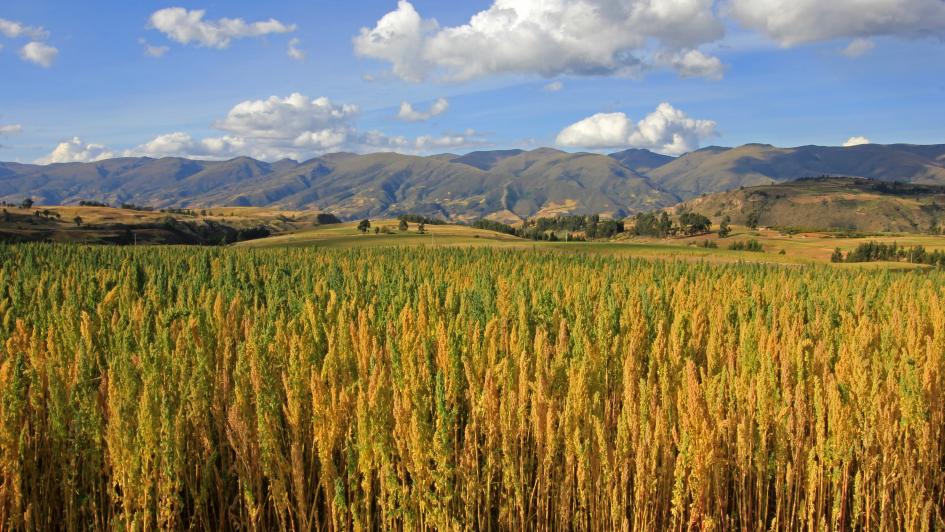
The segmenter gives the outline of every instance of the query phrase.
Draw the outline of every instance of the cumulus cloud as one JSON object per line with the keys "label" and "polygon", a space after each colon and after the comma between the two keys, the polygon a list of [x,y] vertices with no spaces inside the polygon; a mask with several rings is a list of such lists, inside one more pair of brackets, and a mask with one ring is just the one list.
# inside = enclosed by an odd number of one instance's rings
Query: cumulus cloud
{"label": "cumulus cloud", "polygon": [[239,18],[223,18],[216,20],[204,20],[205,10],[190,10],[180,7],[172,7],[155,11],[150,18],[150,26],[166,35],[170,39],[181,44],[195,43],[200,46],[222,49],[227,48],[232,40],[236,39],[294,32],[297,26],[291,24],[285,24],[271,17],[268,21],[247,22]]}
{"label": "cumulus cloud", "polygon": [[20,55],[23,60],[31,62],[46,68],[50,67],[59,53],[58,49],[54,47],[38,41],[32,41],[21,48]]}
{"label": "cumulus cloud", "polygon": [[849,58],[857,58],[867,53],[874,48],[875,44],[869,39],[859,38],[852,41],[840,51],[841,54]]}
{"label": "cumulus cloud", "polygon": [[697,149],[700,145],[702,140],[716,135],[716,122],[709,120],[699,120],[690,118],[683,112],[664,102],[659,105],[656,110],[635,124],[625,113],[599,113],[570,125],[563,129],[556,138],[556,144],[565,147],[578,147],[594,149],[631,147],[648,149],[653,151],[670,155],[676,155]]}
{"label": "cumulus cloud", "polygon": [[341,149],[348,143],[354,134],[353,120],[358,116],[358,108],[352,105],[336,104],[327,98],[310,99],[298,92],[283,98],[275,96],[262,100],[249,100],[236,104],[224,118],[214,124],[215,128],[228,134],[221,136],[196,139],[186,133],[178,132],[162,135],[127,152],[128,155],[160,157],[172,156],[223,159],[244,155],[266,160],[275,160],[285,158],[300,159],[312,154]]}
{"label": "cumulus cloud", "polygon": [[354,38],[354,45],[356,53],[363,56],[383,60],[391,63],[394,74],[406,80],[417,82],[423,79],[430,67],[421,56],[428,36],[437,30],[439,24],[434,20],[423,20],[411,3],[405,0],[400,0],[397,9],[384,15],[376,24],[373,29],[362,28],[359,36]]}
{"label": "cumulus cloud", "polygon": [[77,138],[61,143],[53,152],[37,161],[40,165],[56,162],[86,162],[119,156],[184,157],[216,160],[244,156],[270,161],[286,158],[301,160],[325,153],[340,151],[353,151],[360,152],[388,150],[416,153],[464,146],[481,145],[484,141],[481,135],[473,130],[440,136],[427,135],[412,139],[401,136],[388,136],[378,131],[359,132],[355,124],[359,113],[357,106],[336,103],[324,97],[312,99],[297,93],[288,96],[240,102],[213,126],[224,134],[197,139],[184,131],[160,135],[131,149],[117,150],[94,144],[88,144]]}
{"label": "cumulus cloud", "polygon": [[674,66],[651,61],[649,57],[652,47],[662,53],[683,54],[723,36],[723,26],[713,12],[713,0],[650,0],[639,2],[624,0],[497,0],[487,9],[478,13],[463,25],[442,28],[434,19],[424,19],[408,0],[399,0],[397,9],[385,15],[371,28],[363,28],[353,41],[355,52],[362,56],[389,62],[395,74],[408,81],[421,81],[434,72],[441,72],[447,80],[466,80],[495,74],[516,73],[536,74],[548,77],[561,74],[584,75],[630,75],[640,71],[644,63],[660,66]]}
{"label": "cumulus cloud", "polygon": [[634,126],[631,120],[625,113],[617,112],[613,113],[598,113],[568,126],[559,133],[555,142],[560,146],[593,148],[612,148],[626,146],[631,132]]}
{"label": "cumulus cloud", "polygon": [[547,92],[558,92],[563,89],[564,85],[561,81],[554,81],[547,84],[542,89]]}
{"label": "cumulus cloud", "polygon": [[24,37],[36,40],[41,40],[46,39],[49,35],[47,31],[41,27],[34,27],[25,25],[19,22],[0,18],[0,33],[9,38],[17,38]]}
{"label": "cumulus cloud", "polygon": [[724,66],[720,60],[716,57],[707,55],[698,50],[691,49],[672,53],[665,53],[657,55],[657,62],[666,66],[670,67],[684,77],[699,77],[714,80],[718,80],[722,78],[724,73]]}
{"label": "cumulus cloud", "polygon": [[176,157],[229,158],[245,145],[241,139],[235,139],[228,137],[209,138],[200,140],[194,139],[191,135],[182,132],[166,133],[123,153],[127,156]]}
{"label": "cumulus cloud", "polygon": [[299,48],[301,41],[299,38],[292,38],[289,42],[287,51],[287,55],[291,58],[300,61],[304,60],[306,57],[306,53]]}
{"label": "cumulus cloud", "polygon": [[427,111],[421,111],[417,110],[407,101],[402,102],[397,116],[398,119],[409,122],[419,122],[428,120],[443,113],[448,110],[449,106],[448,100],[444,98],[438,98]]}
{"label": "cumulus cloud", "polygon": [[35,161],[39,164],[66,163],[71,162],[89,162],[116,157],[115,153],[102,145],[96,144],[88,144],[84,142],[78,137],[62,142],[48,155]]}
{"label": "cumulus cloud", "polygon": [[863,136],[855,136],[849,138],[843,143],[843,147],[850,147],[868,144],[872,143],[869,139]]}
{"label": "cumulus cloud", "polygon": [[[47,68],[51,66],[60,50],[41,41],[49,38],[49,33],[41,27],[28,26],[16,21],[0,18],[0,34],[12,39],[21,38],[27,38],[31,40],[19,50],[19,56],[24,60]],[[0,52],[5,47],[0,43]]]}
{"label": "cumulus cloud", "polygon": [[294,139],[301,133],[346,127],[351,120],[359,114],[358,106],[333,103],[330,99],[323,97],[311,99],[299,93],[294,93],[284,98],[273,96],[264,100],[250,100],[239,103],[230,110],[226,117],[215,124],[215,128],[241,136],[251,138],[284,139]]}
{"label": "cumulus cloud", "polygon": [[23,129],[21,124],[12,124],[10,125],[0,125],[0,135],[12,135],[21,133]]}
{"label": "cumulus cloud", "polygon": [[894,36],[910,38],[929,36],[945,36],[945,2],[937,0],[833,0],[826,2],[811,0],[729,0],[726,11],[748,28],[761,32],[783,46],[789,46],[839,38],[867,38],[877,36]]}

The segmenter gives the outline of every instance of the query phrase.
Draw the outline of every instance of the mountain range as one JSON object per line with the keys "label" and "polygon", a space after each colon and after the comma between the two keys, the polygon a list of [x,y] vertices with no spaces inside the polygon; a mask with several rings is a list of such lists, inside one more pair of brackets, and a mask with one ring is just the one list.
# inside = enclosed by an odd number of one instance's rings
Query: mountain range
{"label": "mountain range", "polygon": [[443,154],[425,157],[392,153],[367,154],[333,153],[302,162],[285,160],[269,163],[245,157],[224,161],[206,161],[177,158],[120,158],[94,162],[39,165],[0,162],[0,201],[17,203],[27,196],[42,205],[73,204],[83,200],[115,204],[130,203],[160,207],[265,206],[297,210],[315,208],[348,219],[415,213],[461,221],[484,217],[505,221],[565,213],[595,213],[618,217],[669,206],[703,195],[750,186],[784,182],[808,176],[836,175],[921,184],[945,185],[945,145],[865,145],[845,148],[813,146],[782,148],[757,143],[733,148],[707,147],[675,158],[636,148],[611,154],[569,153],[554,149],[479,151],[463,155]]}

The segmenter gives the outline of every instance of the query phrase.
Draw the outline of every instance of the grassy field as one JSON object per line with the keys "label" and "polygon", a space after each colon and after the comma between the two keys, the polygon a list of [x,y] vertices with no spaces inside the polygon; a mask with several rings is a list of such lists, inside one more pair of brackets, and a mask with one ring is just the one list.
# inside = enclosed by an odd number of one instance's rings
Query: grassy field
{"label": "grassy field", "polygon": [[[397,231],[397,220],[381,220],[373,222],[373,226],[385,228],[391,232],[375,234],[373,228],[366,234],[359,233],[354,222],[331,225],[291,232],[264,239],[242,242],[238,246],[256,248],[283,247],[307,247],[350,248],[421,245],[435,247],[466,246],[529,249],[544,249],[570,253],[603,254],[647,258],[662,258],[724,262],[750,262],[784,264],[805,264],[828,263],[835,247],[847,252],[864,242],[873,241],[886,243],[895,242],[902,246],[922,245],[929,251],[940,249],[945,250],[945,237],[913,234],[877,235],[859,238],[840,238],[830,233],[803,233],[791,235],[768,229],[751,230],[740,226],[733,226],[733,235],[721,240],[716,233],[691,237],[660,239],[639,238],[622,235],[611,241],[573,242],[548,242],[527,240],[496,232],[455,225],[427,225],[425,234],[417,233],[415,224],[406,232]],[[733,243],[755,239],[763,246],[764,252],[733,251],[726,248]],[[903,263],[871,263],[857,267],[881,267],[914,268],[919,266]],[[718,248],[705,248],[701,246],[707,240],[716,244]]]}
{"label": "grassy field", "polygon": [[0,244],[0,530],[941,530],[945,522],[945,274],[936,270],[895,274],[854,269],[625,260],[612,254],[562,253],[489,247],[354,246],[348,249]]}
{"label": "grassy field", "polygon": [[[357,230],[357,222],[327,225],[257,240],[238,243],[239,246],[256,248],[277,247],[333,247],[337,248],[412,245],[446,246],[463,245],[502,246],[522,246],[529,242],[506,234],[459,225],[426,225],[424,234],[418,233],[416,224],[410,224],[408,231],[398,231],[398,220],[372,220],[372,228],[366,233],[362,233]],[[389,232],[374,233],[375,228],[385,229]]]}

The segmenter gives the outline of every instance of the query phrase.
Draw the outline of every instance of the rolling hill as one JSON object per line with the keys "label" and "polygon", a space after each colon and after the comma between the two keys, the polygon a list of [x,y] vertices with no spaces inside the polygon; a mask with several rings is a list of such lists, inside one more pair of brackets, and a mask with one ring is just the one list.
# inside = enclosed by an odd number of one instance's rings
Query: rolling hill
{"label": "rolling hill", "polygon": [[27,196],[44,205],[71,204],[90,200],[119,205],[126,202],[161,208],[174,207],[245,206],[328,211],[346,219],[392,217],[407,212],[461,221],[487,217],[510,223],[533,216],[594,213],[618,217],[669,206],[705,194],[820,175],[840,175],[919,184],[945,185],[945,145],[868,145],[846,148],[811,146],[784,149],[755,143],[735,148],[708,147],[674,158],[635,148],[611,154],[569,153],[554,149],[478,151],[462,155],[442,154],[425,157],[388,153],[358,154],[334,153],[301,162],[285,160],[270,163],[243,157],[225,161],[204,161],[179,158],[121,158],[88,163],[37,165],[0,162],[0,201],[17,203]]}
{"label": "rolling hill", "polygon": [[864,145],[849,147],[804,146],[793,148],[780,148],[763,144],[749,144],[736,148],[708,147],[682,156],[646,173],[656,187],[685,199],[740,187],[767,184],[823,175],[837,175],[924,184],[945,185],[945,145],[918,146],[901,144],[893,145]]}
{"label": "rolling hill", "polygon": [[835,230],[869,232],[940,233],[945,222],[945,186],[880,181],[871,179],[830,177],[803,179],[784,183],[756,186],[700,197],[676,206],[675,211],[689,209],[712,217],[716,223],[724,216],[729,216],[735,224],[745,224],[752,213],[758,217],[758,223],[762,226],[821,231]]}
{"label": "rolling hill", "polygon": [[154,211],[137,209],[96,206],[49,206],[35,205],[28,209],[8,206],[0,208],[0,242],[71,242],[117,244],[189,244],[212,245],[242,241],[333,224],[340,222],[335,216],[315,211],[291,211],[254,207],[223,207],[195,210]]}

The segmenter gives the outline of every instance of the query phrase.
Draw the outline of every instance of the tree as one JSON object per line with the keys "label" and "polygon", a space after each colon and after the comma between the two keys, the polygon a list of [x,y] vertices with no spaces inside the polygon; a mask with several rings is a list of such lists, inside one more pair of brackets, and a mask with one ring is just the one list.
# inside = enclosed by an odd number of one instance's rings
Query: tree
{"label": "tree", "polygon": [[374,228],[374,232],[375,234],[379,234],[380,232],[380,227],[375,226]]}
{"label": "tree", "polygon": [[425,223],[421,221],[421,222],[418,223],[418,233],[423,234],[425,233]]}
{"label": "tree", "polygon": [[679,219],[680,225],[685,233],[689,236],[707,232],[711,229],[711,221],[703,215],[691,211],[687,211],[682,214]]}
{"label": "tree", "polygon": [[659,236],[664,237],[668,236],[671,232],[672,228],[672,222],[667,212],[662,210],[659,221],[657,225]]}
{"label": "tree", "polygon": [[30,198],[25,198],[22,202],[20,206],[23,209],[29,209],[34,205],[34,201]]}
{"label": "tree", "polygon": [[839,263],[843,262],[843,255],[842,251],[838,246],[834,251],[831,256],[831,262],[835,263]]}
{"label": "tree", "polygon": [[73,220],[76,226],[77,227],[81,227],[83,223],[83,221],[81,217],[77,215]]}
{"label": "tree", "polygon": [[367,219],[363,219],[365,220],[360,221],[357,227],[358,231],[365,233],[370,229],[371,225],[370,221]]}
{"label": "tree", "polygon": [[598,227],[600,219],[599,215],[595,215],[587,216],[586,221],[586,226],[585,233],[587,238],[592,239],[598,237]]}
{"label": "tree", "polygon": [[746,226],[751,230],[755,230],[758,228],[760,220],[760,214],[757,210],[748,215],[746,222]]}
{"label": "tree", "polygon": [[409,225],[408,221],[404,218],[399,219],[399,230],[402,231],[406,231],[409,229]]}
{"label": "tree", "polygon": [[720,238],[726,238],[730,235],[731,231],[730,223],[731,221],[730,216],[726,215],[721,222],[719,228],[718,234]]}

